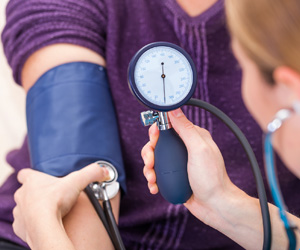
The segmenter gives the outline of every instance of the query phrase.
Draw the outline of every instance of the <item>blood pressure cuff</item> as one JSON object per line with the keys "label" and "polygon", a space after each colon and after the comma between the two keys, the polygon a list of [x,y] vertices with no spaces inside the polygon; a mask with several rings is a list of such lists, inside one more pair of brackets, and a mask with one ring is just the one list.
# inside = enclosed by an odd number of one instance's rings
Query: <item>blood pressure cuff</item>
{"label": "blood pressure cuff", "polygon": [[32,167],[37,170],[41,171],[54,176],[62,176],[79,169],[93,162],[100,160],[104,160],[109,162],[115,166],[118,172],[118,180],[124,192],[126,192],[125,175],[116,116],[108,82],[106,71],[103,67],[95,64],[83,62],[77,62],[60,65],[50,70],[40,77],[27,94],[26,109],[29,148]]}

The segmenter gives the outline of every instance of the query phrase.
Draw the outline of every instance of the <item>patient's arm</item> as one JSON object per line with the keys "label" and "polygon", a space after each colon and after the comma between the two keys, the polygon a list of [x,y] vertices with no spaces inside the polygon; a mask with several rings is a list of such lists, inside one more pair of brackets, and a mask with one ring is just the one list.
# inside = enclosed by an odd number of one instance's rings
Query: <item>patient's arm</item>
{"label": "patient's arm", "polygon": [[[34,53],[29,57],[24,66],[22,72],[22,84],[25,90],[28,91],[42,74],[54,67],[66,63],[71,62],[82,61],[94,63],[105,66],[105,62],[104,58],[92,50],[79,46],[68,44],[55,44],[43,48]],[[101,222],[85,194],[81,193],[75,207],[71,211],[64,219],[64,225],[68,235],[74,244],[76,249],[114,249]],[[115,217],[118,219],[120,199],[120,195],[118,195],[112,200],[112,204]]]}
{"label": "patient's arm", "polygon": [[[66,231],[71,240],[75,246],[76,249],[105,249],[114,249],[103,225],[90,202],[85,194],[82,192],[76,204],[68,215],[63,220]],[[113,211],[116,219],[118,219],[119,212],[120,196],[120,191],[117,196],[112,199],[111,202],[113,207]]]}
{"label": "patient's arm", "polygon": [[[22,185],[15,193],[14,197],[16,202],[16,206],[13,211],[14,219],[13,227],[16,234],[22,239],[27,242],[31,249],[55,250],[92,249],[112,249],[110,242],[101,229],[101,225],[97,219],[89,206],[85,206],[82,204],[90,204],[86,201],[78,200],[80,193],[89,183],[97,181],[101,182],[109,177],[108,171],[104,168],[100,168],[98,164],[90,164],[90,165],[61,178],[51,176],[32,169],[23,169],[18,174],[18,180]],[[65,228],[61,219],[65,217]],[[77,200],[77,207],[74,206]],[[115,204],[119,203],[114,201]]]}
{"label": "patient's arm", "polygon": [[40,49],[34,53],[28,58],[23,67],[22,74],[22,85],[27,92],[34,84],[42,74],[46,72],[50,69],[56,66],[66,63],[80,61],[89,62],[101,65],[105,67],[106,63],[104,58],[97,53],[87,48],[71,44],[54,44]]}

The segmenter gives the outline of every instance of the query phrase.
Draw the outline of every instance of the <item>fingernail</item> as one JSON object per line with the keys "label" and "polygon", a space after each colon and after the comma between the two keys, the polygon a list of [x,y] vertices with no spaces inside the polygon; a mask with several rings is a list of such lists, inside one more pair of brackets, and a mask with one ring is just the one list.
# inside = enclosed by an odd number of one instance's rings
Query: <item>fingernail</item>
{"label": "fingernail", "polygon": [[183,116],[183,113],[181,109],[180,108],[173,111],[171,111],[172,115],[175,117],[179,117]]}
{"label": "fingernail", "polygon": [[103,169],[105,177],[110,177],[110,175],[108,169],[104,167]]}

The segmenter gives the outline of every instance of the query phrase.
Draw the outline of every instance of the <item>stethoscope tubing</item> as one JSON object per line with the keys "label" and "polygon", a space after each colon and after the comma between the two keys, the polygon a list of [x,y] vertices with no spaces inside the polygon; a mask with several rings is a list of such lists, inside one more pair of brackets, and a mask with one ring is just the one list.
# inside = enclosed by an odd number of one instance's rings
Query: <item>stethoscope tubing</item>
{"label": "stethoscope tubing", "polygon": [[284,225],[289,241],[289,250],[295,250],[296,248],[296,243],[295,226],[291,224],[287,217],[287,208],[284,202],[280,188],[278,180],[275,173],[276,171],[276,165],[274,159],[274,154],[272,144],[272,133],[268,133],[265,135],[264,148],[265,160],[266,172],[269,185],[273,199],[275,204],[279,209],[279,214],[282,221]]}
{"label": "stethoscope tubing", "polygon": [[123,242],[116,222],[112,211],[112,207],[109,199],[103,201],[103,209],[101,206],[99,202],[91,188],[88,185],[84,190],[92,204],[96,212],[103,224],[116,250],[125,250],[125,247]]}

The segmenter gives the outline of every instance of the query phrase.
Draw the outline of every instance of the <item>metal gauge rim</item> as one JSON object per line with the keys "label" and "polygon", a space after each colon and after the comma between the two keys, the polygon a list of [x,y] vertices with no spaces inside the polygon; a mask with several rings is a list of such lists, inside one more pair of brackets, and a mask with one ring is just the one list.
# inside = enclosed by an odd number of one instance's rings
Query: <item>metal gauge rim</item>
{"label": "metal gauge rim", "polygon": [[[172,43],[166,42],[155,42],[147,45],[140,49],[134,56],[130,62],[128,69],[128,81],[129,87],[133,95],[144,105],[152,109],[159,111],[164,111],[164,112],[173,110],[178,108],[185,104],[193,95],[197,84],[197,74],[195,65],[192,59],[188,53],[182,48]],[[191,88],[188,94],[181,101],[177,103],[172,105],[162,106],[155,104],[147,100],[140,92],[135,82],[134,74],[136,65],[140,57],[147,51],[155,47],[162,47],[160,46],[170,47],[180,52],[187,60],[190,65],[192,70],[193,80]]]}

